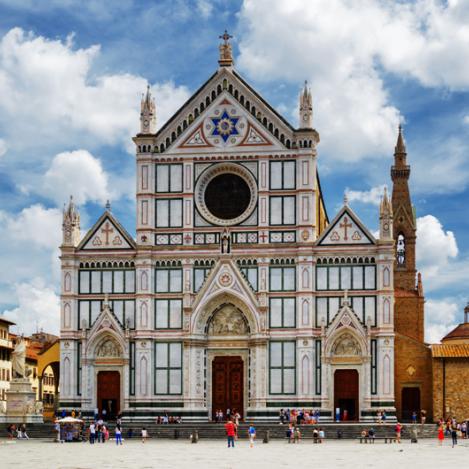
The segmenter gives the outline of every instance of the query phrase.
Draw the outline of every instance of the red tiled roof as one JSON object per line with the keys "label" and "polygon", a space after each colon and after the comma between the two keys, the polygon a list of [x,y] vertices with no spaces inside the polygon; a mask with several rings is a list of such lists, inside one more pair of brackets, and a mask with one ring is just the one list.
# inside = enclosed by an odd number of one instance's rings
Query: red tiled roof
{"label": "red tiled roof", "polygon": [[432,358],[469,358],[469,344],[434,344],[431,346],[432,350]]}

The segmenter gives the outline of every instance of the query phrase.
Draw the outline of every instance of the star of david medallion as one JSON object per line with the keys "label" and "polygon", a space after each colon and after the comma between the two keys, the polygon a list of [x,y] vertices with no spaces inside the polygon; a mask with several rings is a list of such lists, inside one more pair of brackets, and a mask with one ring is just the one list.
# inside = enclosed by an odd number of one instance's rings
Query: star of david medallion
{"label": "star of david medallion", "polygon": [[225,108],[221,117],[211,118],[214,128],[210,136],[220,136],[223,140],[225,144],[229,137],[235,135],[239,135],[236,125],[239,119],[238,117],[230,117]]}

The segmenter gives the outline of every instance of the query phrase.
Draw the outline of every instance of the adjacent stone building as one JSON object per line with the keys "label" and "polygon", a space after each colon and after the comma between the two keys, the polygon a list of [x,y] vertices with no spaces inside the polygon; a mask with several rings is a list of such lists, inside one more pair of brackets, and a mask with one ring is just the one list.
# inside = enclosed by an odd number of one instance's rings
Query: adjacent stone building
{"label": "adjacent stone building", "polygon": [[465,307],[464,314],[464,323],[459,324],[454,330],[449,333],[442,339],[441,344],[435,344],[431,346],[433,361],[433,409],[435,421],[441,418],[455,417],[458,421],[467,420],[469,415],[469,304]]}

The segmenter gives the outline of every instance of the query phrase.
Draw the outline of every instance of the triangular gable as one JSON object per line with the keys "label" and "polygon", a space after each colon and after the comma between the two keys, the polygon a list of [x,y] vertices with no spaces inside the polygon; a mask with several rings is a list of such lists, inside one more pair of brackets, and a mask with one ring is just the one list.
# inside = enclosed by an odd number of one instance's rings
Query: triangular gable
{"label": "triangular gable", "polygon": [[194,312],[199,305],[204,303],[214,296],[223,292],[232,293],[249,301],[255,308],[259,307],[257,300],[248,282],[241,273],[234,263],[230,260],[225,259],[220,261],[211,271],[209,275],[205,280],[195,299],[192,307]]}
{"label": "triangular gable", "polygon": [[266,130],[262,129],[262,125],[225,90],[211,105],[207,107],[204,111],[170,146],[172,152],[188,152],[193,153],[200,149],[205,153],[211,149],[217,153],[224,150],[232,150],[238,147],[246,148],[269,147],[273,150],[284,150],[284,145]]}
{"label": "triangular gable", "polygon": [[[288,148],[281,143],[279,137],[283,135],[282,141],[293,141],[294,128],[247,83],[234,71],[229,71],[225,68],[221,68],[208,79],[181,107],[163,126],[156,134],[156,142],[157,146],[163,145],[163,151],[178,152],[182,150],[194,150],[212,145],[214,141],[207,141],[204,137],[210,138],[209,130],[214,131],[210,121],[205,120],[209,117],[218,118],[214,115],[208,116],[213,109],[213,104],[221,105],[222,101],[229,102],[229,106],[235,106],[239,115],[246,116],[252,127],[236,127],[242,138],[234,142],[230,141],[235,135],[229,135],[229,140],[221,145],[221,138],[215,147],[219,150],[231,145],[243,142],[243,146],[260,146],[273,145],[283,150]],[[246,103],[250,103],[249,110],[246,109]],[[203,104],[206,109],[200,110]],[[262,122],[258,119],[262,115]]]}
{"label": "triangular gable", "polygon": [[110,211],[106,210],[94,225],[87,233],[78,246],[77,250],[124,250],[135,249],[135,242],[123,227],[115,218]]}
{"label": "triangular gable", "polygon": [[103,307],[94,323],[91,328],[89,332],[89,337],[90,341],[96,334],[99,334],[104,331],[111,332],[111,331],[118,335],[122,335],[123,327],[118,320],[110,308],[109,301],[108,303],[107,297],[103,303]]}
{"label": "triangular gable", "polygon": [[376,244],[376,241],[374,237],[358,218],[351,208],[345,205],[336,216],[318,240],[317,245],[325,246],[328,245],[363,245]]}

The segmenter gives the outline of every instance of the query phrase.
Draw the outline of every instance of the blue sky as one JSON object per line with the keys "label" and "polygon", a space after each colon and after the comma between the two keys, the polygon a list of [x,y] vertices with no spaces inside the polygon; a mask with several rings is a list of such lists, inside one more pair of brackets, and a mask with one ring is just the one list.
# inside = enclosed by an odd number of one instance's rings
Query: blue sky
{"label": "blue sky", "polygon": [[334,0],[157,1],[116,0],[112,2],[68,0],[0,0],[0,255],[0,310],[28,333],[38,327],[58,331],[59,285],[58,246],[61,240],[61,208],[72,192],[80,206],[83,230],[90,227],[101,212],[107,197],[112,201],[113,211],[130,232],[134,233],[134,157],[130,138],[138,128],[139,98],[149,82],[156,97],[159,127],[217,68],[219,36],[225,28],[232,32],[236,69],[295,126],[298,91],[306,78],[312,88],[315,126],[320,134],[319,169],[329,214],[332,219],[347,190],[352,206],[372,231],[377,230],[379,198],[384,184],[390,186],[389,173],[399,121],[404,125],[409,162],[412,166],[411,188],[418,219],[418,267],[422,271],[426,295],[427,340],[436,341],[462,319],[462,310],[469,297],[469,251],[467,205],[469,198],[469,2],[428,0],[385,2],[369,0]]}

